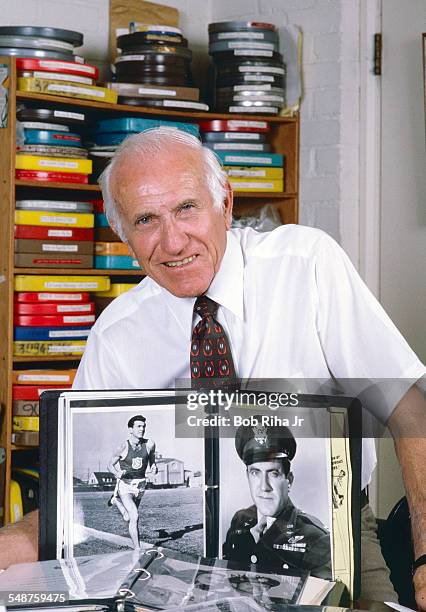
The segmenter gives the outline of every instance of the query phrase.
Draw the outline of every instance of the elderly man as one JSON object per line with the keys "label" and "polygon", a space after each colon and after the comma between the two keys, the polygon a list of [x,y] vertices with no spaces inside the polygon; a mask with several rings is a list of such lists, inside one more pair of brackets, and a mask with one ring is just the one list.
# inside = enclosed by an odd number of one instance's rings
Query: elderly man
{"label": "elderly man", "polygon": [[247,467],[247,479],[253,503],[250,507],[237,511],[233,517],[223,547],[223,558],[242,563],[246,566],[254,564],[278,571],[285,569],[305,570],[318,577],[332,580],[330,533],[318,519],[303,512],[294,506],[289,495],[294,478],[291,469],[291,462],[295,456],[297,445],[293,435],[287,427],[274,426],[268,427],[240,425],[235,436],[235,447],[240,458]]}
{"label": "elderly man", "polygon": [[[336,243],[320,230],[286,225],[264,235],[251,230],[231,230],[232,190],[214,155],[195,138],[176,129],[160,128],[127,138],[101,178],[105,207],[110,223],[135,254],[148,277],[142,283],[113,302],[94,325],[75,382],[75,389],[174,387],[177,378],[221,376],[247,378],[364,378],[419,379],[426,370],[355,272],[347,257]],[[424,418],[423,396],[413,387],[407,392],[393,397],[386,419],[393,431],[412,512],[416,559],[426,554],[426,505],[424,491],[426,447],[423,439],[415,446],[405,435],[404,424]],[[373,588],[378,582],[381,562],[376,560],[378,544],[370,539],[370,550],[365,549]],[[426,566],[421,564],[414,577],[419,605],[426,610]],[[363,486],[367,486],[374,464],[374,449],[365,444]],[[214,339],[215,354],[208,357],[198,346]],[[388,590],[371,592],[363,591],[369,599],[390,597]],[[23,532],[30,530],[32,517],[22,524]],[[194,340],[198,348],[190,353]],[[31,548],[21,548],[21,556]],[[368,507],[363,516],[368,519]]]}

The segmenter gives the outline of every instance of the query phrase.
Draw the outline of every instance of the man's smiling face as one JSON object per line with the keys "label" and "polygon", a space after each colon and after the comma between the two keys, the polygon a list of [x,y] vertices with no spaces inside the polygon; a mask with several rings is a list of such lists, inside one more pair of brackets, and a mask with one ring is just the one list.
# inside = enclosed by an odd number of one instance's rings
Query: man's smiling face
{"label": "man's smiling face", "polygon": [[226,231],[230,228],[232,212],[232,196],[228,194],[223,211],[213,207],[213,200],[207,185],[205,167],[197,152],[184,145],[175,145],[172,150],[156,155],[155,159],[143,162],[135,155],[123,156],[111,174],[111,192],[119,207],[123,228],[129,244],[145,273],[176,297],[194,297],[202,294],[207,290],[219,268],[226,246]]}

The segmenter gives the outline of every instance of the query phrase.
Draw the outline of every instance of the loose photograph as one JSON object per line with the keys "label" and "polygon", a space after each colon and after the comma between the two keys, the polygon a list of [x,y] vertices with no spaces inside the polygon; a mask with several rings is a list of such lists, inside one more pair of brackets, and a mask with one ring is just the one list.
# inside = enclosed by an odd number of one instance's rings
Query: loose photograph
{"label": "loose photograph", "polygon": [[237,569],[231,562],[216,559],[207,563],[202,558],[197,561],[165,557],[158,562],[154,561],[148,568],[151,578],[134,583],[131,588],[135,595],[134,600],[151,609],[162,609],[176,606],[180,609],[191,604],[200,604],[207,601],[215,601],[219,599],[248,597],[255,601],[265,609],[275,609],[273,605],[296,604],[308,574],[300,576],[288,572],[281,575],[250,570]]}

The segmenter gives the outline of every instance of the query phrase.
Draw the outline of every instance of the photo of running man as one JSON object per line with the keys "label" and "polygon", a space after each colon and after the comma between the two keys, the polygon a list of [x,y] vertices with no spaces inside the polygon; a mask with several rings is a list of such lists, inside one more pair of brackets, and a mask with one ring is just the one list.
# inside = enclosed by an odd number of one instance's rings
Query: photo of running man
{"label": "photo of running man", "polygon": [[155,442],[144,437],[146,428],[146,418],[141,415],[136,415],[128,420],[129,436],[115,451],[108,465],[109,471],[116,476],[117,482],[113,494],[108,502],[108,506],[116,506],[120,512],[124,520],[129,522],[129,533],[134,549],[140,549],[138,524],[139,520],[139,506],[147,485],[146,472],[149,465],[152,474],[157,474],[158,470],[155,460]]}

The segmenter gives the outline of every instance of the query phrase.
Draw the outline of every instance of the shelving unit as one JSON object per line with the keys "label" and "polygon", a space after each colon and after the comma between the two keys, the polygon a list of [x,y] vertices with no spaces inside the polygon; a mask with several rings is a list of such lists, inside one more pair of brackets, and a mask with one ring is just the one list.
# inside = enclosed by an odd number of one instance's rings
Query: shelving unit
{"label": "shelving unit", "polygon": [[23,268],[14,267],[14,274],[31,274],[38,275],[42,274],[57,275],[86,275],[119,276],[142,276],[141,270],[120,270],[90,269],[74,268],[76,269],[69,268],[65,269],[57,268],[54,269],[50,268]]}
{"label": "shelving unit", "polygon": [[100,188],[96,185],[89,185],[67,184],[64,188],[64,183],[50,182],[42,183],[34,181],[27,181],[16,179],[15,184],[16,187],[25,187],[33,189],[45,188],[50,189],[55,189],[85,191],[89,191],[100,192]]}
{"label": "shelving unit", "polygon": [[12,372],[15,365],[45,367],[50,363],[62,363],[66,366],[78,365],[79,358],[58,356],[26,357],[13,355],[13,298],[15,274],[68,274],[107,275],[117,277],[141,277],[141,272],[136,270],[64,269],[38,268],[18,268],[14,266],[14,213],[16,196],[24,197],[50,197],[72,191],[74,196],[88,199],[101,193],[98,185],[86,185],[27,181],[15,179],[16,130],[16,106],[22,102],[27,106],[37,106],[61,108],[81,108],[92,117],[109,117],[130,115],[144,117],[170,118],[181,121],[192,122],[203,119],[246,119],[266,120],[270,125],[269,139],[274,151],[285,155],[285,191],[281,193],[252,193],[239,192],[234,195],[234,212],[236,216],[253,214],[266,203],[270,203],[278,209],[282,223],[298,223],[299,145],[299,117],[253,116],[244,116],[209,113],[187,113],[152,108],[134,107],[16,91],[16,70],[14,58],[0,56],[0,63],[9,67],[8,93],[8,126],[0,129],[0,327],[1,338],[0,347],[0,383],[1,429],[0,446],[6,450],[4,499],[0,498],[0,504],[4,509],[3,521],[7,523],[9,519],[9,485],[14,453],[29,449],[12,444]]}

